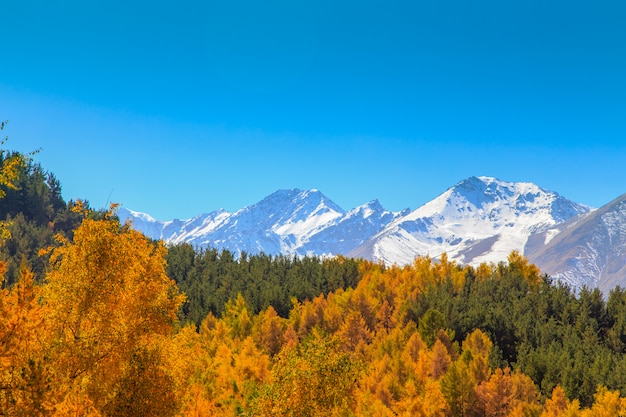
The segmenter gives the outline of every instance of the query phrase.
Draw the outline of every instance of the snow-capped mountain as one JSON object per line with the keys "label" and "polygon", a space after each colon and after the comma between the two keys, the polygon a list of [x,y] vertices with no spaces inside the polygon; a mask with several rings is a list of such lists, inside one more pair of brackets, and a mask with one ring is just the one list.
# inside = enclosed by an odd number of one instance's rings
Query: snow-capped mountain
{"label": "snow-capped mountain", "polygon": [[561,226],[561,231],[544,245],[535,245],[529,248],[527,256],[545,272],[555,279],[566,282],[576,289],[585,286],[592,288],[597,287],[607,294],[609,290],[618,285],[623,287],[626,283],[626,193],[606,205],[581,217],[572,219]]}
{"label": "snow-capped mountain", "polygon": [[384,209],[378,200],[374,200],[355,208],[346,213],[313,236],[298,252],[310,254],[347,254],[355,248],[361,245],[371,236],[377,233],[394,220],[401,217],[409,212],[409,209],[396,213]]}
{"label": "snow-capped mountain", "polygon": [[625,285],[626,278],[626,195],[597,210],[568,200],[556,193],[525,182],[507,182],[488,177],[472,177],[458,183],[433,200],[416,209],[393,212],[386,210],[376,199],[346,212],[317,190],[279,190],[256,204],[231,213],[219,210],[186,220],[159,221],[146,214],[120,208],[118,214],[122,221],[131,221],[134,228],[155,239],[161,239],[168,243],[188,242],[198,247],[225,248],[237,254],[242,252],[295,255],[343,255],[399,264],[411,263],[417,255],[437,258],[445,251],[449,258],[463,264],[504,261],[512,250],[520,251],[545,272],[577,288],[583,285],[594,286],[607,290],[618,284]]}
{"label": "snow-capped mountain", "polygon": [[574,216],[587,212],[589,208],[570,201],[553,192],[547,191],[531,183],[510,183],[487,177],[471,177],[448,189],[438,197],[390,224],[382,231],[353,251],[349,255],[402,264],[410,263],[418,255],[426,255],[436,258],[445,252],[449,258],[464,264],[478,264],[482,262],[498,262],[504,260],[513,249],[522,252],[530,235],[547,230]]}
{"label": "snow-capped mountain", "polygon": [[190,241],[196,236],[201,236],[210,232],[215,229],[225,220],[231,215],[222,209],[208,214],[203,214],[187,220],[183,220],[159,221],[147,214],[120,207],[117,212],[118,216],[122,222],[130,221],[134,229],[139,231],[151,238],[158,240],[162,240],[168,243],[178,243]]}
{"label": "snow-capped mountain", "polygon": [[248,253],[255,253],[264,252],[272,254],[282,253],[287,254],[299,254],[297,249],[310,240],[311,236],[326,228],[333,220],[343,215],[345,211],[317,190],[303,191],[295,189],[277,191],[253,206],[246,207],[232,214],[227,220],[214,230],[207,234],[196,235],[191,239],[186,239],[191,243],[204,247],[208,246],[225,248],[237,253],[244,251]]}
{"label": "snow-capped mountain", "polygon": [[371,202],[346,212],[317,190],[304,191],[296,189],[277,191],[256,204],[231,213],[221,210],[201,215],[185,221],[178,220],[160,222],[147,215],[122,208],[117,212],[122,221],[131,220],[134,228],[155,239],[161,239],[168,243],[187,242],[199,247],[214,247],[227,249],[237,254],[243,251],[252,254],[263,252],[271,254],[308,255],[333,255],[346,253],[362,243],[372,235],[376,233],[402,213],[393,213],[383,208],[378,201]]}

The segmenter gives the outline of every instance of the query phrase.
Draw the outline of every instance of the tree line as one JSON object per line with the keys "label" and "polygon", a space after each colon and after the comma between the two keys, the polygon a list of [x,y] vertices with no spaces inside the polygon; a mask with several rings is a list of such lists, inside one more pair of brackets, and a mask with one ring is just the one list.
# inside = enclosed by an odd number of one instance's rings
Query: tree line
{"label": "tree line", "polygon": [[237,294],[243,295],[252,313],[257,314],[271,305],[281,317],[287,317],[293,305],[293,300],[302,301],[343,288],[356,286],[359,279],[358,260],[341,257],[323,259],[315,256],[295,257],[281,255],[275,256],[265,254],[249,255],[244,252],[237,258],[231,251],[212,248],[204,249],[195,249],[189,244],[183,243],[168,248],[167,258],[167,273],[187,296],[187,300],[182,309],[183,317],[199,325],[209,312],[217,316],[221,316],[228,301],[236,298]]}

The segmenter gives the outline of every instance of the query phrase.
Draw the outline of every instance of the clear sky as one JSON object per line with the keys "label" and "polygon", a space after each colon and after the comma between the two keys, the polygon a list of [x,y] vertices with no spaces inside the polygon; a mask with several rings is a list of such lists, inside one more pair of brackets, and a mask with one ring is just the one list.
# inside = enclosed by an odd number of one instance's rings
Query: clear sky
{"label": "clear sky", "polygon": [[222,208],[233,212],[283,188],[318,189],[346,210],[376,198],[388,209],[416,208],[472,174],[492,176],[508,181],[530,181],[580,203],[598,207],[626,192],[626,1],[530,0],[294,1],[192,0],[170,1],[0,0],[0,119],[9,119],[7,148],[25,151],[42,148],[35,159],[60,179],[65,199],[85,198],[98,209],[113,201],[163,220],[185,218]]}

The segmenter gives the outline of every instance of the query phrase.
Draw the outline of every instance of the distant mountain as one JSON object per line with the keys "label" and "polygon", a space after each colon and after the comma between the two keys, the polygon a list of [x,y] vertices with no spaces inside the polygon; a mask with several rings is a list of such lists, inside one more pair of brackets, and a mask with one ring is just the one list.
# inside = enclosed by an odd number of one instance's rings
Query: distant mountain
{"label": "distant mountain", "polygon": [[122,208],[117,212],[122,221],[131,220],[134,228],[155,239],[161,239],[169,243],[187,242],[199,247],[210,247],[225,248],[239,255],[243,251],[252,254],[263,252],[271,254],[306,255],[335,255],[349,252],[403,213],[394,213],[384,209],[377,200],[346,212],[316,189],[305,191],[294,189],[277,191],[256,204],[231,213],[221,210],[198,216],[188,220],[158,221],[147,215]]}
{"label": "distant mountain", "polygon": [[458,183],[433,200],[416,209],[394,212],[386,210],[376,199],[346,212],[318,190],[279,190],[255,204],[232,213],[222,210],[200,215],[188,220],[159,221],[146,214],[120,208],[118,214],[122,221],[131,220],[133,227],[151,237],[171,243],[187,242],[199,247],[225,248],[237,254],[243,251],[252,254],[263,252],[271,254],[332,256],[340,254],[393,264],[410,264],[417,255],[437,258],[446,251],[449,258],[463,264],[504,261],[512,250],[518,250],[548,274],[577,288],[583,285],[594,286],[607,290],[618,284],[626,285],[626,195],[597,210],[571,201],[554,192],[545,190],[532,183],[503,181],[488,177],[471,177]]}
{"label": "distant mountain", "polygon": [[559,233],[547,241],[546,245],[534,245],[529,248],[527,256],[541,268],[546,273],[558,280],[566,282],[577,289],[584,285],[591,288],[597,287],[606,293],[617,285],[625,286],[626,282],[626,193],[601,208],[579,218],[575,218],[561,226]]}
{"label": "distant mountain", "polygon": [[530,236],[547,230],[564,221],[588,211],[588,207],[569,201],[556,193],[544,190],[531,183],[510,183],[487,177],[471,177],[453,186],[433,200],[390,224],[382,231],[354,250],[348,255],[404,264],[412,262],[416,254],[427,255],[436,258],[446,251],[449,258],[465,264],[478,264],[482,262],[498,262],[504,260],[513,249],[522,252]]}

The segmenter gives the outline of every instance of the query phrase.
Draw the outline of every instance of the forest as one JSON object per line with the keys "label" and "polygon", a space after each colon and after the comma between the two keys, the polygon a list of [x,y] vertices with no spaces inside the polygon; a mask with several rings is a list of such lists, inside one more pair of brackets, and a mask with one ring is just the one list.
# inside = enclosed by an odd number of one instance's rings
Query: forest
{"label": "forest", "polygon": [[516,251],[498,265],[462,266],[448,260],[417,257],[411,265],[396,266],[340,257],[325,259],[243,254],[237,258],[227,251],[194,248],[184,244],[170,247],[149,239],[117,219],[114,208],[93,211],[87,202],[63,202],[60,183],[27,156],[4,151],[0,152],[1,271],[4,277],[0,300],[0,415],[15,416],[515,416],[557,417],[626,416],[626,291],[617,287],[605,296],[596,289],[573,290],[546,277]]}

